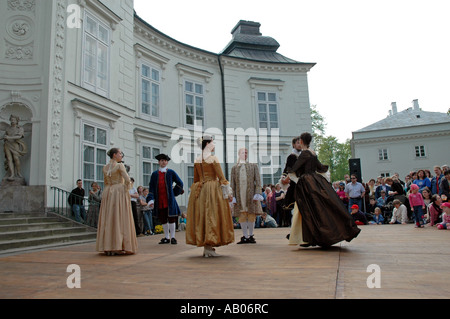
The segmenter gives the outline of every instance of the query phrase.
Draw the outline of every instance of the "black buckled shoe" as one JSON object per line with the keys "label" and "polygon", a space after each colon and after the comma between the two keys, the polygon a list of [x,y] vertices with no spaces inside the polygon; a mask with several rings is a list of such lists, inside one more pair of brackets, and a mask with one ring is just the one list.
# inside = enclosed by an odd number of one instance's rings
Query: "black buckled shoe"
{"label": "black buckled shoe", "polygon": [[247,242],[252,244],[256,244],[256,240],[255,240],[253,235],[251,236],[247,239]]}
{"label": "black buckled shoe", "polygon": [[177,244],[177,240],[175,238],[171,238],[171,242],[170,240],[171,244]]}
{"label": "black buckled shoe", "polygon": [[248,243],[248,239],[247,239],[243,236],[237,244],[244,244]]}
{"label": "black buckled shoe", "polygon": [[170,240],[166,238],[164,238],[158,243],[161,244],[166,244],[170,243]]}

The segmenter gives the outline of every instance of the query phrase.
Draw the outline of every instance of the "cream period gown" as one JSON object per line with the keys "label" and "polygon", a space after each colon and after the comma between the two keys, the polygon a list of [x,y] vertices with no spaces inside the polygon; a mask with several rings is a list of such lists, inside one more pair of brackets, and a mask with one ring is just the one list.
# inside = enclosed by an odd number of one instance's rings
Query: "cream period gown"
{"label": "cream period gown", "polygon": [[131,199],[129,193],[129,189],[131,185],[129,177],[123,164],[112,159],[109,163],[103,167],[104,181],[104,187],[99,215],[97,234],[96,250],[102,252],[124,252],[128,254],[132,254],[137,252],[137,242],[135,228],[131,206]]}

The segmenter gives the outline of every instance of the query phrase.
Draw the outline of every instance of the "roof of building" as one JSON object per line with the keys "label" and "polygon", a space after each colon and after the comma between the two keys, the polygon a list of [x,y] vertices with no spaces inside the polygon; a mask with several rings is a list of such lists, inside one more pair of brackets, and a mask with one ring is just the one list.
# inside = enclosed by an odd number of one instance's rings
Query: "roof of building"
{"label": "roof of building", "polygon": [[303,63],[284,56],[280,53],[276,52],[280,46],[278,42],[273,38],[268,36],[263,36],[259,31],[260,23],[251,21],[240,20],[231,32],[233,36],[232,39],[221,53],[222,55],[256,61],[266,62],[285,63],[301,64]]}
{"label": "roof of building", "polygon": [[381,130],[386,129],[391,129],[411,127],[434,124],[443,123],[449,123],[450,120],[450,116],[445,113],[437,112],[432,112],[424,111],[418,108],[409,108],[397,113],[391,114],[386,118],[370,125],[359,130],[355,131],[355,133],[362,132]]}

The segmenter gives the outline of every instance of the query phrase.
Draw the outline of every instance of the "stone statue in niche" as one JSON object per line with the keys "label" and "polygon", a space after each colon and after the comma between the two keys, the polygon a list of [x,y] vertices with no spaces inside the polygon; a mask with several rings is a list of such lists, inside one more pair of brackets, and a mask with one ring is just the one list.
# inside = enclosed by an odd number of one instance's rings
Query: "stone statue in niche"
{"label": "stone statue in niche", "polygon": [[27,146],[23,140],[24,138],[24,128],[19,125],[19,117],[15,115],[10,115],[10,126],[5,123],[1,123],[0,130],[5,130],[5,134],[0,140],[4,141],[5,164],[5,168],[6,174],[3,180],[10,182],[16,181],[20,184],[25,184],[25,181],[21,173],[21,157],[27,154],[28,150]]}

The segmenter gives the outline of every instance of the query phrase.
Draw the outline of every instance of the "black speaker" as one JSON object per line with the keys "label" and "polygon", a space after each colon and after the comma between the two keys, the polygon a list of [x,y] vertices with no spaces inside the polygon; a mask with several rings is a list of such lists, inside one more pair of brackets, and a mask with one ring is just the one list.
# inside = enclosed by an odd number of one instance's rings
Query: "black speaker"
{"label": "black speaker", "polygon": [[356,175],[357,179],[358,182],[362,183],[361,162],[360,164],[360,158],[356,158],[352,159],[349,159],[349,167],[350,175]]}

